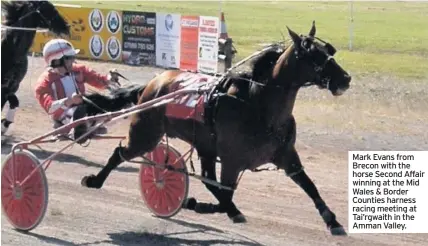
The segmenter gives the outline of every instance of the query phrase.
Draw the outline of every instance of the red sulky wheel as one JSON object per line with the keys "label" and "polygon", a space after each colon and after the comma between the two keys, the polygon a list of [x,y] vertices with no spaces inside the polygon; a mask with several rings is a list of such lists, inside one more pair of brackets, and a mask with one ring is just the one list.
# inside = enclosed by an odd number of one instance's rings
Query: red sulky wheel
{"label": "red sulky wheel", "polygon": [[[146,205],[156,216],[164,218],[172,217],[180,211],[183,203],[188,196],[189,178],[187,174],[171,171],[166,169],[158,168],[146,165],[141,165],[139,175],[141,194]],[[182,169],[187,172],[185,161],[181,159],[181,154],[173,147],[160,143],[152,152],[146,154],[146,158],[160,165],[165,165],[165,159],[167,152],[169,158],[167,164],[172,166],[177,169]]]}
{"label": "red sulky wheel", "polygon": [[[17,150],[14,154],[10,153],[6,158],[2,166],[1,181],[1,195],[2,211],[6,216],[8,220],[17,230],[24,231],[29,231],[35,228],[41,222],[45,215],[48,201],[48,188],[46,176],[43,167],[37,168],[40,163],[38,159],[32,153],[27,150]],[[24,184],[20,184],[36,167],[37,169],[29,179]]]}

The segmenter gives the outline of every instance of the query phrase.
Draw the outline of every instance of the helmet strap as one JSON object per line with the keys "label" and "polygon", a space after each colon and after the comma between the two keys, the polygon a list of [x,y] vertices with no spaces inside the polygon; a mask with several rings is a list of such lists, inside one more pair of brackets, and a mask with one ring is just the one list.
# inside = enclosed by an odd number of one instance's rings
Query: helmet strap
{"label": "helmet strap", "polygon": [[54,68],[58,68],[63,67],[65,69],[66,73],[69,73],[70,72],[65,65],[65,60],[63,56],[62,58],[55,60],[54,59],[51,63],[51,67]]}

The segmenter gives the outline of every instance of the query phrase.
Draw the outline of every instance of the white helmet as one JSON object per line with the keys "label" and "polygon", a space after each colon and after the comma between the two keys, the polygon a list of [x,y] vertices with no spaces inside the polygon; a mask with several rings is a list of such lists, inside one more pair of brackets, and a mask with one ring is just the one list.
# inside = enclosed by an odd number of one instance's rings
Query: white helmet
{"label": "white helmet", "polygon": [[49,66],[53,60],[57,60],[60,59],[65,56],[73,56],[77,55],[80,51],[79,49],[74,49],[73,45],[69,42],[67,40],[61,39],[52,39],[46,43],[43,49],[43,56],[45,61]]}

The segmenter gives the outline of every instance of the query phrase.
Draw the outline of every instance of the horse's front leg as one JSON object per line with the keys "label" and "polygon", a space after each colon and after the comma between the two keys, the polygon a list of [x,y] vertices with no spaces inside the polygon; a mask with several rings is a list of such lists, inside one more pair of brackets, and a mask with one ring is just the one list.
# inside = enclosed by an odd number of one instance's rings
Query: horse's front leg
{"label": "horse's front leg", "polygon": [[336,220],[336,216],[330,209],[325,202],[321,197],[315,185],[303,169],[299,156],[297,152],[293,146],[291,149],[284,150],[275,157],[274,164],[279,168],[284,169],[286,173],[294,182],[300,186],[313,201],[316,207],[327,226],[333,235],[347,235],[342,225]]}
{"label": "horse's front leg", "polygon": [[[246,222],[245,218],[235,205],[232,200],[234,192],[222,189],[216,186],[206,182],[202,181],[206,187],[214,196],[219,202],[219,204],[217,204],[198,202],[194,197],[189,197],[185,203],[183,204],[184,208],[188,209],[193,210],[198,213],[204,214],[221,213],[227,213],[230,219],[235,223],[241,223]],[[205,156],[201,155],[201,172],[203,177],[211,180],[216,182],[216,171],[215,167],[216,163],[216,156]],[[222,177],[223,184],[229,183],[234,185],[237,179],[230,175],[229,177],[230,173],[224,174],[224,171]]]}
{"label": "horse's front leg", "polygon": [[[220,173],[221,184],[224,186],[236,189],[237,187],[238,177],[240,173],[241,168],[246,165],[241,165],[242,163],[237,160],[233,158],[226,158],[222,157],[221,174]],[[216,195],[219,196],[219,200],[220,204],[219,205],[221,210],[225,210],[229,218],[235,223],[246,223],[246,218],[237,207],[233,201],[234,190],[220,189]]]}

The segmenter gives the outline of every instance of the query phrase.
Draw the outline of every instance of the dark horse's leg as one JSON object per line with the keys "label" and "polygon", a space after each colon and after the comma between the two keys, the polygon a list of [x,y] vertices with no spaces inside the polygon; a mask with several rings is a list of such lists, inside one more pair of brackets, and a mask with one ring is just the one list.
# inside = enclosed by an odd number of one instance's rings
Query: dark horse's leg
{"label": "dark horse's leg", "polygon": [[298,154],[294,147],[289,148],[291,149],[285,150],[275,157],[274,164],[280,168],[284,169],[286,173],[294,182],[300,186],[313,201],[316,207],[327,226],[330,230],[333,235],[347,235],[342,225],[336,220],[336,216],[329,208],[326,203],[321,197],[315,185],[312,181],[307,175],[303,168]]}
{"label": "dark horse's leg", "polygon": [[7,131],[9,127],[14,121],[15,114],[17,109],[19,106],[19,101],[16,95],[13,93],[8,94],[2,90],[2,111],[6,102],[9,101],[9,108],[5,118],[1,120],[2,127],[1,131],[3,135],[6,131]]}
{"label": "dark horse's leg", "polygon": [[[2,88],[1,93],[1,105],[2,111],[8,99],[7,94],[7,90],[6,88]],[[7,118],[2,118],[1,121],[1,128],[2,142],[3,140],[3,134],[7,132],[9,125],[6,119]]]}
{"label": "dark horse's leg", "polygon": [[7,88],[2,88],[1,91],[1,109],[3,110],[4,107],[6,103],[8,98],[7,97],[8,92]]}
{"label": "dark horse's leg", "polygon": [[7,67],[4,71],[2,75],[2,85],[4,85],[1,90],[2,90],[2,111],[4,107],[7,100],[9,103],[9,109],[6,115],[6,119],[2,119],[2,134],[6,132],[8,128],[14,121],[15,114],[19,105],[19,101],[16,95],[19,88],[21,82],[24,78],[27,72],[28,66],[28,59],[26,53],[19,57],[15,57],[15,59],[11,60]]}
{"label": "dark horse's leg", "polygon": [[[246,221],[245,217],[242,214],[235,205],[232,200],[234,191],[223,190],[211,184],[203,182],[206,187],[215,197],[219,202],[219,204],[215,204],[198,202],[195,198],[188,198],[185,204],[184,203],[184,208],[188,209],[193,210],[198,213],[227,213],[228,217],[232,219],[236,223],[241,223]],[[217,181],[216,176],[216,156],[205,155],[201,155],[201,175],[206,178]],[[233,187],[236,183],[237,175],[228,176],[224,174],[223,167],[222,170],[222,185]]]}
{"label": "dark horse's leg", "polygon": [[126,160],[130,160],[153,150],[157,145],[165,133],[164,126],[162,123],[163,117],[163,113],[154,109],[137,114],[132,120],[128,136],[128,143],[124,146],[117,147],[109,159],[107,165],[96,175],[85,176],[81,182],[82,185],[90,188],[101,188],[111,171],[115,169],[120,164]]}

